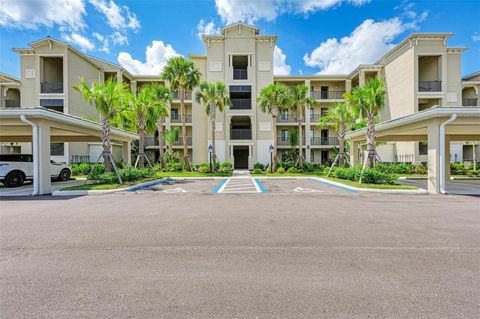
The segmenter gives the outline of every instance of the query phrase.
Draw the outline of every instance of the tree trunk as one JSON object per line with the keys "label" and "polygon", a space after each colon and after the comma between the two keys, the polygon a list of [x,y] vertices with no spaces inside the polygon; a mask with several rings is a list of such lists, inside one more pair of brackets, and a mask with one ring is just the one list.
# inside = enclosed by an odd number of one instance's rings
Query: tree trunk
{"label": "tree trunk", "polygon": [[344,146],[345,140],[346,128],[344,123],[342,121],[339,126],[339,159],[338,164],[339,162],[339,167],[344,167],[345,163],[344,161],[345,159],[345,144]]}
{"label": "tree trunk", "polygon": [[164,155],[163,144],[163,118],[162,118],[158,121],[157,125],[158,133],[159,155],[159,157],[160,165],[161,169],[163,169],[164,160],[163,159]]}
{"label": "tree trunk", "polygon": [[145,127],[144,118],[142,114],[140,117],[139,115],[139,160],[138,164],[139,168],[144,168],[144,163],[145,157],[144,159],[145,154],[144,152],[145,144],[144,139],[145,141]]}
{"label": "tree trunk", "polygon": [[102,140],[103,152],[104,168],[106,173],[111,172],[112,165],[110,160],[111,148],[111,138],[109,121],[107,118],[103,117],[102,122]]}
{"label": "tree trunk", "polygon": [[371,167],[374,165],[375,159],[375,118],[372,114],[368,114],[367,119],[367,133],[366,137],[367,141],[367,167]]}
{"label": "tree trunk", "polygon": [[216,140],[215,131],[216,127],[215,118],[212,118],[211,120],[212,132],[211,130],[212,148],[212,154],[211,152],[212,160],[212,165],[213,163],[212,171],[215,172],[216,170],[216,147],[215,138]]}
{"label": "tree trunk", "polygon": [[298,138],[299,152],[298,157],[299,155],[299,166],[302,167],[303,167],[303,160],[302,143],[302,130],[301,119],[298,124]]}
{"label": "tree trunk", "polygon": [[273,140],[273,152],[272,154],[273,158],[272,165],[271,169],[272,173],[276,171],[276,167],[277,151],[277,146],[276,129],[277,115],[272,114],[272,122]]}
{"label": "tree trunk", "polygon": [[183,149],[183,153],[185,168],[186,170],[190,171],[190,167],[188,157],[188,149],[187,138],[186,117],[186,113],[184,100],[185,98],[185,88],[181,86],[179,87],[180,103],[181,120],[182,126],[182,137]]}

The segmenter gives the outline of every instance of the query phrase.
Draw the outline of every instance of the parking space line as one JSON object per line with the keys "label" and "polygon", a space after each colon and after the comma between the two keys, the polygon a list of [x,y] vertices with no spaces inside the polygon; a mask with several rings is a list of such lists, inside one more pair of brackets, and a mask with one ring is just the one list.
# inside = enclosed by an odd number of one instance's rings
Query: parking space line
{"label": "parking space line", "polygon": [[338,185],[336,184],[330,183],[314,178],[309,178],[309,180],[314,181],[314,182],[329,186],[337,188],[348,191],[354,193],[358,193],[358,191],[347,186]]}
{"label": "parking space line", "polygon": [[258,191],[264,193],[268,192],[267,191],[265,187],[263,185],[259,180],[260,179],[254,179],[255,185]]}
{"label": "parking space line", "polygon": [[219,185],[217,185],[217,186],[213,191],[213,193],[217,193],[221,190],[223,190],[225,186],[228,182],[229,181],[231,180],[229,179],[223,179],[222,182],[221,181]]}

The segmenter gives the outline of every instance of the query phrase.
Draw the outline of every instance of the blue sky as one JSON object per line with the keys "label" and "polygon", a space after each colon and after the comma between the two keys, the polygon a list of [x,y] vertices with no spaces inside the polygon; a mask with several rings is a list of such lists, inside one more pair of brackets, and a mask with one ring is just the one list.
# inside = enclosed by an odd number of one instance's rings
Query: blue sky
{"label": "blue sky", "polygon": [[411,32],[454,32],[455,34],[449,41],[449,46],[468,46],[469,50],[464,53],[462,71],[464,75],[480,70],[480,0],[456,1],[331,0],[210,0],[191,1],[185,0],[130,0],[3,0],[0,9],[0,71],[19,76],[19,57],[9,50],[14,47],[27,47],[28,43],[48,35],[69,42],[82,51],[122,65],[132,73],[158,74],[169,57],[179,54],[204,53],[204,46],[198,35],[202,31],[215,34],[222,25],[241,20],[257,25],[263,34],[278,34],[279,38],[275,52],[275,69],[277,74],[329,74],[348,73],[361,63],[372,63]]}

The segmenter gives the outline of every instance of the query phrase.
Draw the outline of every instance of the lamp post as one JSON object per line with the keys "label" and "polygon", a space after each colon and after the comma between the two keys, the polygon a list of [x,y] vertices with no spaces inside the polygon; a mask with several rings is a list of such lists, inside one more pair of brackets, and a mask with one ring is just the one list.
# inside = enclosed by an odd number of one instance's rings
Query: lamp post
{"label": "lamp post", "polygon": [[270,169],[273,174],[273,155],[274,149],[273,145],[271,145],[269,146],[270,158]]}
{"label": "lamp post", "polygon": [[211,174],[212,172],[212,153],[213,149],[212,145],[210,145],[208,146],[209,160],[209,168]]}

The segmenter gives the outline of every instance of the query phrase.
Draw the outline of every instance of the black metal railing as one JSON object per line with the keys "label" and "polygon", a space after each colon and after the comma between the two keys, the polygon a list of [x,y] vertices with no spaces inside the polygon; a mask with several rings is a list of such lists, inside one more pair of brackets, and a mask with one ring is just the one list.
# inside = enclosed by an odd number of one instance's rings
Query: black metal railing
{"label": "black metal railing", "polygon": [[63,93],[63,82],[56,82],[45,81],[41,82],[41,93]]}
{"label": "black metal railing", "polygon": [[293,114],[288,114],[282,113],[277,117],[277,121],[280,122],[297,122],[297,119],[295,115]]}
{"label": "black metal railing", "polygon": [[230,139],[235,140],[248,140],[252,138],[252,130],[250,129],[230,129]]}
{"label": "black metal railing", "polygon": [[[185,100],[192,100],[192,92],[185,92]],[[179,94],[179,92],[173,92],[172,94],[173,100],[178,100],[180,99]]]}
{"label": "black metal railing", "polygon": [[248,79],[248,74],[247,69],[233,69],[233,79],[236,80],[244,80]]}
{"label": "black metal railing", "polygon": [[419,81],[419,92],[441,92],[442,88],[442,81]]}
{"label": "black metal railing", "polygon": [[231,99],[231,109],[251,109],[252,100],[250,99]]}
{"label": "black metal railing", "polygon": [[314,113],[312,114],[311,112],[310,117],[310,122],[317,122],[321,119],[322,115],[323,114]]}
{"label": "black metal railing", "polygon": [[338,145],[338,138],[336,137],[311,137],[310,140],[310,145]]}
{"label": "black metal railing", "polygon": [[16,108],[20,107],[20,100],[5,100],[5,107],[8,108]]}
{"label": "black metal railing", "polygon": [[[178,115],[170,118],[170,122],[173,123],[181,123],[181,119],[180,115]],[[192,123],[192,115],[185,115],[185,123]]]}
{"label": "black metal railing", "polygon": [[316,99],[323,99],[321,100],[327,99],[325,100],[334,99],[343,99],[343,94],[344,96],[345,91],[311,91],[311,96],[315,98]]}
{"label": "black metal railing", "polygon": [[[178,140],[174,141],[173,146],[183,146],[183,138],[180,136],[179,135]],[[187,137],[187,145],[190,146],[192,145],[192,137]]]}
{"label": "black metal railing", "polygon": [[477,106],[477,98],[463,98],[462,101],[462,106]]}
{"label": "black metal railing", "polygon": [[[291,146],[291,142],[290,137],[284,137],[281,136],[277,137],[277,145],[280,146]],[[305,138],[306,137],[302,136],[302,145],[305,145]],[[294,146],[298,146],[298,144],[296,142]]]}

